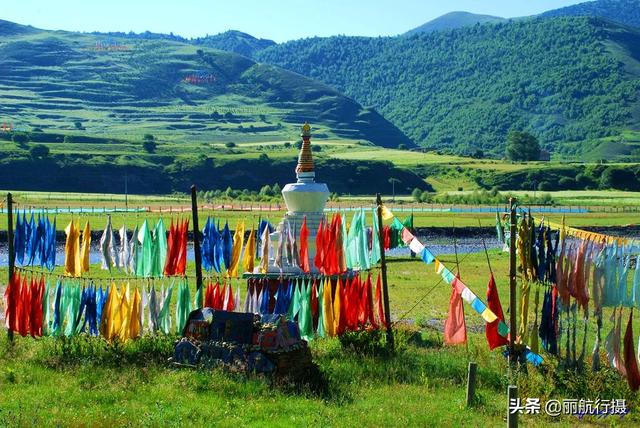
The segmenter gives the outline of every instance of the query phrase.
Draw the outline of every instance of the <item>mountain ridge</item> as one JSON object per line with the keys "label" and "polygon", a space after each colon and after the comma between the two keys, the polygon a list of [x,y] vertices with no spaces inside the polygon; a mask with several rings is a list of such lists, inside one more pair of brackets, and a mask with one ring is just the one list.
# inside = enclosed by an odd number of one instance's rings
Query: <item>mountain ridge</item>
{"label": "mountain ridge", "polygon": [[476,14],[464,11],[454,11],[440,16],[406,32],[402,35],[408,36],[421,33],[428,33],[436,31],[440,31],[461,28],[478,24],[494,23],[505,22],[507,19],[500,17],[490,15]]}

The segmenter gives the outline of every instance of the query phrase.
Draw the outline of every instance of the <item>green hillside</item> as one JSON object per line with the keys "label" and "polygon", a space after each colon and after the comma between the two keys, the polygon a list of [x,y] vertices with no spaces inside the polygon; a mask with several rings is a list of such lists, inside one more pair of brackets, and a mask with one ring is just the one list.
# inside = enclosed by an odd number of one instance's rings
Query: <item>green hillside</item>
{"label": "green hillside", "polygon": [[497,23],[506,21],[504,18],[488,15],[475,14],[462,11],[448,13],[430,21],[405,33],[407,35],[455,29],[471,26],[478,24],[491,23]]}
{"label": "green hillside", "polygon": [[108,37],[92,34],[44,31],[0,21],[0,55],[3,59],[0,64],[0,121],[28,129],[37,128],[49,131],[65,131],[119,138],[134,138],[147,132],[171,140],[207,141],[240,141],[259,138],[276,139],[294,135],[301,122],[310,121],[326,136],[367,140],[378,145],[392,147],[409,142],[405,136],[373,110],[366,109],[327,86],[273,66],[258,64],[243,56],[177,41],[120,37]]}
{"label": "green hillside", "polygon": [[231,30],[219,34],[196,39],[190,43],[206,46],[212,48],[232,52],[243,55],[247,57],[251,57],[257,52],[267,48],[276,44],[274,41],[266,39],[259,39],[243,32]]}
{"label": "green hillside", "polygon": [[591,1],[549,11],[540,15],[546,17],[569,16],[586,16],[599,17],[627,25],[631,26],[640,27],[640,0],[598,0],[596,1]]}
{"label": "green hillside", "polygon": [[[472,153],[479,148],[498,157],[504,155],[505,137],[510,129],[531,131],[540,138],[542,146],[567,156],[582,154],[581,144],[567,144],[617,135],[624,129],[640,129],[640,32],[596,18],[521,19],[503,24],[480,25],[456,30],[390,38],[340,37],[303,39],[275,46],[259,53],[258,58],[327,83],[364,104],[373,106],[417,143],[429,148],[460,153]],[[631,149],[638,155],[637,145]]]}

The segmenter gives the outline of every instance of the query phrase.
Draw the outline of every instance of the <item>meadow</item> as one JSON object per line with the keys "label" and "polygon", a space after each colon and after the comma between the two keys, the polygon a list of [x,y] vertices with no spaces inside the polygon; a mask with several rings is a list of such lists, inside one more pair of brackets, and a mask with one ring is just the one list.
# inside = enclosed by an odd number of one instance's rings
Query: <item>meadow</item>
{"label": "meadow", "polygon": [[[145,337],[134,341],[109,345],[101,339],[80,337],[68,339],[17,337],[13,345],[7,342],[6,334],[0,333],[0,424],[6,426],[56,425],[61,426],[176,425],[193,424],[224,426],[304,426],[321,424],[327,426],[495,426],[503,424],[506,417],[506,388],[510,378],[519,384],[521,397],[539,397],[544,402],[551,398],[626,398],[634,410],[640,402],[628,389],[624,380],[607,365],[599,372],[563,368],[561,361],[543,352],[545,366],[510,373],[505,359],[498,350],[490,352],[486,344],[481,317],[465,306],[469,345],[450,347],[442,344],[442,324],[447,312],[450,287],[441,282],[431,266],[407,257],[396,257],[389,260],[390,299],[398,350],[393,356],[382,352],[383,339],[368,334],[364,342],[372,345],[366,349],[350,346],[348,340],[318,339],[310,343],[314,360],[319,365],[321,376],[300,382],[211,370],[176,369],[165,360],[172,354],[174,337]],[[489,271],[484,253],[464,255],[459,258],[460,275],[476,294],[484,296]],[[507,300],[507,254],[491,250],[491,263],[505,311]],[[472,408],[464,407],[467,361],[476,361],[479,365],[477,399]],[[577,416],[554,418],[543,415],[522,415],[521,420],[525,426],[574,426],[579,423]],[[636,411],[624,418],[584,419],[586,426],[640,424]],[[94,264],[91,276],[106,278],[109,274]],[[441,255],[442,260],[450,267],[456,267],[454,255]],[[593,334],[593,321],[589,321],[589,351]],[[603,334],[611,327],[605,320]],[[634,325],[637,333],[640,323],[637,319]]]}

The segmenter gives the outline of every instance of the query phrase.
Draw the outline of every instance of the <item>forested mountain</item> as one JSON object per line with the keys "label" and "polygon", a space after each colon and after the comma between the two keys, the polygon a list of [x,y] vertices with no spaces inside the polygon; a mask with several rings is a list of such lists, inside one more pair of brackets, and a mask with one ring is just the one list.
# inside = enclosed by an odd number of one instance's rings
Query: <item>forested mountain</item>
{"label": "forested mountain", "polygon": [[481,25],[454,30],[387,38],[348,37],[310,38],[274,46],[258,54],[258,60],[275,64],[329,84],[365,105],[372,105],[416,142],[426,147],[469,153],[479,148],[500,156],[504,153],[505,135],[512,129],[531,131],[540,137],[543,147],[556,147],[565,143],[616,134],[619,130],[640,127],[639,93],[640,89],[640,32],[597,18],[572,17],[564,18],[519,20],[503,24]]}
{"label": "forested mountain", "polygon": [[208,36],[201,38],[194,39],[190,42],[194,44],[236,53],[250,58],[257,52],[267,48],[276,44],[274,41],[266,39],[259,39],[243,32],[230,30],[213,36]]}
{"label": "forested mountain", "polygon": [[640,0],[596,0],[545,12],[541,16],[546,17],[569,16],[585,16],[600,17],[630,26],[640,27]]}
{"label": "forested mountain", "polygon": [[424,24],[405,33],[407,35],[411,35],[421,33],[428,33],[438,31],[447,30],[472,26],[476,24],[493,23],[503,22],[506,21],[504,18],[488,15],[475,14],[467,12],[460,11],[456,12],[451,12],[434,19]]}

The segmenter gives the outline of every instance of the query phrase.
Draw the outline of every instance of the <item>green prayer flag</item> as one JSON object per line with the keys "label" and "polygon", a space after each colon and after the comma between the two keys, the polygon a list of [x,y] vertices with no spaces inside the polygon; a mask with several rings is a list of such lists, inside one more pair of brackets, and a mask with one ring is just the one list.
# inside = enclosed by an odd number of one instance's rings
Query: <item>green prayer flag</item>
{"label": "green prayer flag", "polygon": [[160,218],[153,231],[153,251],[151,276],[156,277],[160,277],[163,275],[164,267],[167,255],[167,236],[166,229],[161,218]]}
{"label": "green prayer flag", "polygon": [[181,334],[183,330],[189,315],[191,311],[191,303],[189,289],[187,281],[183,280],[179,285],[178,291],[178,295],[176,305],[176,329],[178,334]]}
{"label": "green prayer flag", "polygon": [[303,286],[303,290],[300,294],[300,314],[298,318],[298,322],[301,336],[305,340],[309,341],[313,339],[313,317],[312,317],[310,301],[311,295],[311,287],[309,281],[306,279],[306,285]]}
{"label": "green prayer flag", "polygon": [[137,239],[140,244],[137,260],[136,271],[136,276],[148,277],[152,276],[153,262],[153,240],[150,231],[148,222],[146,219],[138,232]]}
{"label": "green prayer flag", "polygon": [[171,321],[170,312],[169,310],[171,301],[172,293],[174,285],[175,284],[171,283],[166,294],[164,296],[161,309],[158,315],[158,324],[161,331],[165,334],[170,334]]}
{"label": "green prayer flag", "polygon": [[373,218],[372,239],[371,254],[370,259],[371,265],[375,265],[381,260],[380,245],[378,222],[377,209],[373,209]]}
{"label": "green prayer flag", "polygon": [[324,285],[322,281],[320,281],[320,285],[317,292],[318,306],[319,315],[318,319],[317,336],[324,338],[325,336],[324,324],[323,307],[323,301]]}
{"label": "green prayer flag", "polygon": [[43,322],[42,323],[42,336],[48,336],[50,331],[51,323],[50,301],[49,297],[50,291],[50,284],[47,280],[44,291],[42,303]]}
{"label": "green prayer flag", "polygon": [[360,221],[360,227],[358,239],[358,246],[359,264],[361,269],[368,270],[370,269],[370,263],[368,239],[367,227],[365,222],[366,218],[364,211],[361,210]]}

